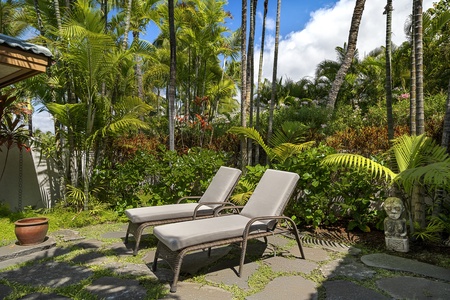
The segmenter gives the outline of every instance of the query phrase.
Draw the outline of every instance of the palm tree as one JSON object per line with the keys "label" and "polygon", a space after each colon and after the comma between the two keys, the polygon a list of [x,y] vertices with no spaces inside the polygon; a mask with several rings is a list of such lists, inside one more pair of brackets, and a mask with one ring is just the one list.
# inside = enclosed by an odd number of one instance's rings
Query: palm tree
{"label": "palm tree", "polygon": [[[257,84],[258,84],[257,88],[258,92],[257,91],[256,108],[256,123],[255,127],[258,132],[259,132],[260,128],[260,101],[261,83],[263,64],[265,36],[266,23],[266,19],[268,10],[268,0],[264,0],[264,5],[263,20],[262,27],[261,42],[259,62],[258,75]],[[259,162],[259,148],[260,147],[256,146],[255,151],[255,163],[258,164]]]}
{"label": "palm tree", "polygon": [[174,8],[174,0],[168,0],[169,24],[170,50],[170,71],[168,92],[169,108],[168,119],[169,117],[169,150],[175,150],[174,125],[175,110],[176,84],[176,42],[175,31]]}
{"label": "palm tree", "polygon": [[273,116],[276,98],[277,96],[276,92],[277,90],[277,74],[278,54],[279,40],[280,22],[281,4],[281,0],[277,0],[277,5],[276,29],[275,37],[274,54],[273,70],[272,79],[272,88],[271,99],[269,109],[269,116],[267,136],[267,140],[270,140],[273,132]]}
{"label": "palm tree", "polygon": [[446,149],[450,154],[450,80],[448,88],[445,114],[444,121],[442,139],[441,146]]}
{"label": "palm tree", "polygon": [[386,56],[386,81],[385,85],[386,93],[386,101],[388,129],[388,139],[391,140],[394,138],[394,123],[392,111],[392,73],[391,69],[392,61],[391,55],[392,57],[392,43],[391,38],[392,32],[391,28],[392,20],[392,10],[393,12],[392,0],[387,0],[387,4],[385,8],[384,14],[386,14],[386,50],[385,48]]}
{"label": "palm tree", "polygon": [[419,184],[430,185],[436,188],[448,189],[450,178],[450,160],[449,156],[443,148],[438,145],[430,138],[424,135],[414,136],[410,136],[404,135],[394,140],[388,156],[391,160],[390,163],[391,169],[385,166],[368,158],[355,154],[342,153],[329,155],[322,160],[324,164],[334,165],[372,172],[373,176],[385,179],[391,186],[402,188],[407,198],[405,205],[408,209],[411,234],[414,230],[413,221],[420,224],[423,218],[424,208],[422,202],[415,202],[414,194]]}
{"label": "palm tree", "polygon": [[[248,47],[247,72],[247,94],[246,98],[249,103],[247,107],[249,107],[249,126],[253,128],[253,109],[254,105],[253,101],[254,87],[253,83],[254,81],[254,46],[255,24],[255,19],[257,4],[257,0],[250,0],[250,25]],[[252,163],[252,146],[249,140],[247,146],[248,154],[247,152],[248,161],[247,163],[251,165]]]}
{"label": "palm tree", "polygon": [[332,86],[328,96],[327,105],[330,109],[334,110],[337,96],[345,78],[345,76],[352,63],[356,47],[359,28],[365,5],[365,0],[356,0],[355,8],[354,9],[351,24],[347,46],[347,50],[344,61],[340,67]]}
{"label": "palm tree", "polygon": [[423,82],[423,40],[422,29],[423,13],[422,0],[414,0],[415,9],[414,14],[414,29],[415,27],[414,36],[415,62],[416,102],[416,134],[420,135],[425,132],[424,115],[424,105]]}
{"label": "palm tree", "polygon": [[[241,127],[247,127],[246,119],[247,101],[247,55],[246,51],[247,35],[247,0],[242,0],[242,7],[241,30]],[[240,147],[241,145],[241,167],[244,172],[248,163],[247,156],[247,144],[245,138],[241,138]]]}
{"label": "palm tree", "polygon": [[19,8],[21,7],[21,3],[18,1],[0,1],[0,33],[12,36],[20,36],[26,29],[28,25],[24,22],[17,22],[15,17],[18,12]]}

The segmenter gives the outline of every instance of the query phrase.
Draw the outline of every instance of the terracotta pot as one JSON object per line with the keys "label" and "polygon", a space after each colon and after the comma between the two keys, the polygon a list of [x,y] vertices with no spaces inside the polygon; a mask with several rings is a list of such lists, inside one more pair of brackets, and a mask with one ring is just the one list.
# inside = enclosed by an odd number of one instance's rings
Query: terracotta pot
{"label": "terracotta pot", "polygon": [[15,233],[17,238],[20,245],[32,245],[42,243],[45,239],[48,229],[48,218],[42,217],[31,217],[33,218],[28,218],[17,220],[15,223]]}

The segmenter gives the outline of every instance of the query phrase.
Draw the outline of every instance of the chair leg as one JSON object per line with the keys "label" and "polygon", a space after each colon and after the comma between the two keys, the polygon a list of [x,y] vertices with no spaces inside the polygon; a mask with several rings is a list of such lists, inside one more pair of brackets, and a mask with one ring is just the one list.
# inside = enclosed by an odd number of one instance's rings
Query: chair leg
{"label": "chair leg", "polygon": [[128,239],[130,231],[131,222],[129,222],[127,229],[127,230],[124,242],[126,244],[128,243]]}
{"label": "chair leg", "polygon": [[241,244],[241,252],[240,263],[238,273],[238,277],[241,277],[244,263],[245,259],[247,244],[247,239],[244,239]]}
{"label": "chair leg", "polygon": [[184,257],[189,251],[188,249],[184,249],[177,253],[177,255],[173,267],[174,276],[173,281],[171,285],[170,291],[171,293],[175,293],[177,289],[177,284],[179,279],[179,275],[181,270],[182,262]]}
{"label": "chair leg", "polygon": [[293,223],[291,223],[292,229],[292,231],[295,237],[301,254],[301,258],[304,259],[305,259],[305,255],[303,249],[299,235],[298,230],[295,224],[292,220],[288,221]]}
{"label": "chair leg", "polygon": [[159,249],[157,248],[155,253],[154,260],[152,266],[152,270],[154,273],[157,269],[157,264],[159,253]]}
{"label": "chair leg", "polygon": [[133,253],[134,256],[136,256],[139,249],[139,247],[143,232],[146,227],[151,226],[150,224],[146,223],[143,223],[139,224],[133,224],[131,229],[132,233],[135,238],[136,241]]}

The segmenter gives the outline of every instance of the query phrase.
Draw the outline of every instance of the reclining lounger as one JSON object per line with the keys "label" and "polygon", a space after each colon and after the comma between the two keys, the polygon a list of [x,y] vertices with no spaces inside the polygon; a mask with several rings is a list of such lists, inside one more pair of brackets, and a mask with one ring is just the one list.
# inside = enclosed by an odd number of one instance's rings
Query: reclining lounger
{"label": "reclining lounger", "polygon": [[[241,174],[241,170],[222,166],[216,173],[203,196],[192,196],[184,197],[178,200],[177,204],[174,204],[127,209],[125,212],[129,220],[127,231],[124,243],[128,243],[128,237],[131,233],[135,238],[136,242],[133,255],[137,255],[142,234],[144,229],[151,226],[180,222],[201,218],[212,217],[215,210],[219,208],[225,203],[230,204],[228,200],[238,181]],[[179,203],[187,199],[201,199],[196,203]]]}
{"label": "reclining lounger", "polygon": [[[154,227],[154,235],[159,239],[153,263],[152,270],[156,272],[158,257],[166,260],[174,272],[174,277],[171,286],[171,292],[176,292],[178,280],[183,258],[186,254],[192,251],[225,245],[237,242],[241,244],[241,255],[238,276],[241,276],[248,239],[264,237],[266,243],[268,235],[290,232],[295,236],[302,258],[305,258],[297,228],[293,220],[282,215],[285,208],[295,188],[300,175],[293,173],[268,169],[264,174],[250,198],[239,214],[233,214],[198,220],[189,221],[182,224],[171,224]],[[286,229],[277,226],[277,221],[285,221],[289,225]]]}

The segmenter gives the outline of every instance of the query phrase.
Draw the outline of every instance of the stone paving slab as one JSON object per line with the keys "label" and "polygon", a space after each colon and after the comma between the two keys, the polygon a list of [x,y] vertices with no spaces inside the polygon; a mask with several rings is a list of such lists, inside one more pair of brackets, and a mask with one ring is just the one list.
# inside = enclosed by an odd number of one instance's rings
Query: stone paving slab
{"label": "stone paving slab", "polygon": [[213,267],[206,275],[206,280],[220,284],[220,283],[228,285],[235,285],[243,289],[249,289],[248,280],[251,275],[256,272],[259,266],[256,262],[245,263],[243,267],[242,276],[238,277],[237,273],[239,268],[239,260],[231,260],[219,264]]}
{"label": "stone paving slab", "polygon": [[[305,255],[305,259],[308,260],[316,262],[325,261],[329,259],[329,252],[321,248],[315,247],[307,247],[303,246],[303,251]],[[294,247],[289,250],[289,254],[298,258],[302,257],[299,249],[297,245],[294,246],[296,247]]]}
{"label": "stone paving slab", "polygon": [[351,257],[344,257],[346,258],[333,260],[326,264],[320,267],[320,269],[323,275],[328,278],[332,278],[338,276],[344,276],[353,278],[358,280],[362,280],[373,277],[376,272],[367,267],[355,258]]}
{"label": "stone paving slab", "polygon": [[101,277],[101,278],[94,280],[91,285],[87,286],[86,290],[102,299],[114,300],[125,299],[132,299],[134,300],[145,299],[147,294],[147,290],[136,280],[130,279],[124,279],[113,277]]}
{"label": "stone paving slab", "polygon": [[70,260],[74,263],[79,264],[85,264],[89,266],[96,265],[101,265],[107,262],[108,258],[102,253],[94,251],[90,251],[90,252],[83,253],[76,256]]}
{"label": "stone paving slab", "polygon": [[64,248],[59,248],[55,247],[49,249],[29,254],[24,256],[20,256],[16,258],[0,262],[0,270],[8,267],[27,262],[32,261],[34,261],[42,259],[51,257],[55,257],[66,254],[70,252],[70,249]]}
{"label": "stone paving slab", "polygon": [[311,271],[318,267],[318,263],[311,262],[303,259],[295,258],[289,258],[279,256],[275,257],[271,257],[262,261],[270,267],[275,272],[301,272],[307,274],[311,273]]}
{"label": "stone paving slab", "polygon": [[193,283],[185,282],[179,282],[177,285],[177,293],[171,293],[160,299],[171,299],[194,300],[228,300],[232,299],[232,294],[222,289],[215,287]]}
{"label": "stone paving slab", "polygon": [[248,297],[245,298],[248,300],[266,300],[281,299],[310,300],[314,300],[318,298],[317,290],[314,282],[307,280],[300,276],[289,276],[285,277],[277,277],[272,281],[267,284],[263,291],[259,292]]}
{"label": "stone paving slab", "polygon": [[364,287],[352,282],[348,281],[337,280],[335,281],[327,281],[323,283],[326,291],[326,300],[360,300],[364,299],[377,300],[384,300],[390,299],[383,295],[373,290]]}
{"label": "stone paving slab", "polygon": [[93,250],[102,248],[103,242],[100,241],[95,239],[84,239],[86,240],[79,241],[74,243],[73,246],[74,247],[82,249],[93,249]]}
{"label": "stone paving slab", "polygon": [[34,245],[23,246],[18,244],[14,244],[6,246],[0,247],[0,262],[16,258],[21,256],[25,256],[33,253],[49,249],[55,247],[56,245],[55,239],[51,237],[47,237],[44,242]]}
{"label": "stone paving slab", "polygon": [[384,290],[395,299],[418,299],[416,300],[425,299],[450,299],[450,284],[448,283],[439,282],[423,278],[404,276],[405,277],[388,278],[384,278],[377,281],[377,284],[379,288]]}
{"label": "stone paving slab", "polygon": [[443,280],[450,281],[450,269],[445,268],[409,259],[404,258],[382,253],[376,253],[362,256],[361,261],[367,265],[373,267],[383,268],[385,269],[403,271],[410,272]]}
{"label": "stone paving slab", "polygon": [[157,277],[154,274],[148,266],[144,264],[125,263],[119,262],[110,262],[112,263],[107,263],[101,266],[103,267],[111,270],[118,275],[137,276],[149,276],[155,278]]}
{"label": "stone paving slab", "polygon": [[3,299],[13,291],[14,290],[10,287],[6,285],[2,284],[0,284],[0,299]]}
{"label": "stone paving slab", "polygon": [[45,262],[34,265],[26,266],[22,268],[12,270],[0,273],[0,278],[5,279],[23,284],[28,284],[34,286],[44,286],[53,288],[62,287],[78,283],[79,281],[87,278],[93,275],[93,272],[88,268],[77,266],[73,266],[63,262]]}

